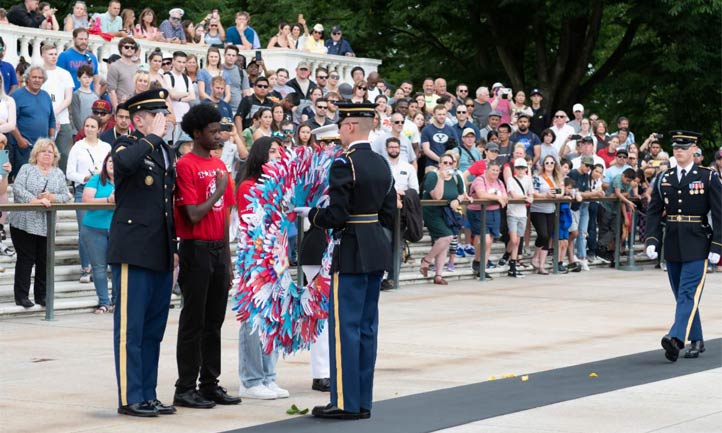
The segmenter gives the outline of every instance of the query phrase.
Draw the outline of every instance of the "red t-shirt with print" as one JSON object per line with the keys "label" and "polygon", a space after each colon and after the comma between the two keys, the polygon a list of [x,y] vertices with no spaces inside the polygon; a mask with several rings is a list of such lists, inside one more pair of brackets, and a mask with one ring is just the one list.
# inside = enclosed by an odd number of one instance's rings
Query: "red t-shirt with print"
{"label": "red t-shirt with print", "polygon": [[[233,184],[225,164],[218,158],[212,157],[204,158],[190,152],[179,159],[177,163],[177,174],[174,209],[176,234],[180,239],[191,240],[203,240],[214,241],[223,240],[225,236],[225,222],[228,208],[234,205]],[[222,197],[215,203],[211,209],[197,224],[193,225],[186,218],[180,207],[187,205],[199,205],[206,201],[216,190],[216,170],[221,170],[229,177],[227,186]]]}

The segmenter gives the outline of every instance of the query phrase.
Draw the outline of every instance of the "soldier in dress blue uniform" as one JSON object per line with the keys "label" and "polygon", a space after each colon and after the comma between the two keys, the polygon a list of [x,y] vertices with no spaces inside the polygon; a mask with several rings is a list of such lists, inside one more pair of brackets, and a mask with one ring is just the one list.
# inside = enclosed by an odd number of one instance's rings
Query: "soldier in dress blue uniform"
{"label": "soldier in dress blue uniform", "polygon": [[147,417],[175,413],[175,407],[161,403],[156,396],[159,351],[166,325],[169,307],[176,248],[173,219],[173,190],[175,182],[175,154],[161,138],[165,134],[167,108],[166,104],[167,90],[155,89],[138,94],[125,102],[136,130],[130,135],[119,137],[114,144],[112,151],[115,174],[115,187],[116,207],[110,227],[108,261],[111,265],[112,277],[116,306],[114,313],[114,337],[115,361],[119,401],[118,414]]}
{"label": "soldier in dress blue uniform", "polygon": [[330,405],[314,407],[312,414],[319,418],[352,419],[369,418],[372,401],[373,379],[377,348],[378,303],[383,272],[389,268],[391,260],[391,241],[390,232],[396,207],[396,196],[392,172],[387,162],[372,150],[367,137],[372,128],[375,104],[337,104],[339,116],[338,124],[342,143],[348,150],[333,162],[330,171],[330,204],[325,208],[296,208],[300,216],[308,216],[313,226],[323,229],[333,229],[336,246],[334,251],[332,286],[329,309],[329,331],[331,395]]}
{"label": "soldier in dress blue uniform", "polygon": [[[655,186],[647,213],[647,228],[649,235],[646,241],[646,253],[653,261],[658,255],[657,250],[662,233],[661,222],[663,218],[666,222],[666,231],[664,237],[664,251],[668,275],[676,301],[676,309],[674,322],[668,334],[663,337],[661,344],[669,361],[675,362],[688,340],[692,342],[685,353],[685,358],[696,358],[705,350],[700,317],[698,309],[707,270],[707,261],[716,265],[722,252],[722,184],[716,172],[694,163],[693,156],[700,133],[688,131],[671,131],[673,150],[677,165],[663,173]],[[711,213],[712,227],[708,224],[707,213]]]}

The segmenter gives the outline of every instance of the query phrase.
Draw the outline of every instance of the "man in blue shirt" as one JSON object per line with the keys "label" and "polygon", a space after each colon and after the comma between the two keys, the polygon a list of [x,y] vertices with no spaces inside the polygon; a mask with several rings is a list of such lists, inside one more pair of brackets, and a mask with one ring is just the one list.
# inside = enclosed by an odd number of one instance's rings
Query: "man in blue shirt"
{"label": "man in blue shirt", "polygon": [[2,60],[5,54],[5,45],[4,40],[0,36],[0,74],[2,77],[2,81],[4,88],[5,94],[11,93],[18,85],[17,77],[15,72],[15,68],[9,63]]}
{"label": "man in blue shirt", "polygon": [[250,20],[250,16],[246,11],[242,11],[235,14],[235,26],[229,27],[226,31],[226,43],[235,45],[244,50],[260,48],[260,40],[255,30],[249,26]]}
{"label": "man in blue shirt", "polygon": [[423,129],[421,136],[421,143],[423,155],[426,157],[425,168],[425,172],[433,171],[438,166],[439,160],[446,150],[447,143],[451,140],[456,140],[456,133],[450,126],[446,125],[446,121],[447,109],[442,105],[436,105],[433,110],[433,117],[431,123]]}
{"label": "man in blue shirt", "polygon": [[100,77],[98,74],[98,62],[97,58],[91,51],[87,50],[89,34],[87,29],[81,28],[76,28],[73,32],[73,47],[67,49],[59,54],[56,66],[68,71],[73,79],[74,85],[74,91],[80,87],[80,82],[76,71],[83,65],[91,65],[93,69],[94,79],[90,86],[92,90],[98,83]]}
{"label": "man in blue shirt", "polygon": [[183,9],[178,8],[174,8],[169,11],[169,18],[163,21],[159,27],[159,29],[167,41],[173,43],[186,43],[186,38],[181,21],[184,14]]}
{"label": "man in blue shirt", "polygon": [[533,132],[529,129],[532,117],[525,113],[520,113],[517,119],[517,130],[511,136],[511,141],[518,144],[519,143],[524,144],[527,156],[534,157],[534,147],[541,144],[540,138]]}
{"label": "man in blue shirt", "polygon": [[352,49],[349,42],[345,39],[342,38],[342,34],[341,29],[339,25],[334,25],[331,30],[331,38],[325,41],[325,45],[327,49],[328,54],[338,55],[351,57],[355,57],[355,54]]}
{"label": "man in blue shirt", "polygon": [[16,126],[9,137],[9,156],[13,169],[10,175],[10,179],[14,179],[21,166],[28,162],[32,147],[38,138],[55,137],[56,120],[50,95],[40,88],[48,77],[41,66],[31,66],[25,73],[26,86],[15,90],[12,95],[16,103]]}
{"label": "man in blue shirt", "polygon": [[462,104],[458,104],[455,109],[457,123],[452,127],[456,133],[456,137],[457,143],[462,143],[462,134],[466,129],[470,128],[474,131],[475,137],[480,137],[480,132],[477,126],[472,123],[469,119],[470,113],[466,105]]}
{"label": "man in blue shirt", "polygon": [[211,84],[211,94],[204,100],[201,102],[212,104],[218,109],[221,114],[222,118],[227,118],[232,119],[234,115],[233,109],[231,107],[223,98],[225,93],[226,86],[226,82],[222,76],[217,76],[212,79]]}

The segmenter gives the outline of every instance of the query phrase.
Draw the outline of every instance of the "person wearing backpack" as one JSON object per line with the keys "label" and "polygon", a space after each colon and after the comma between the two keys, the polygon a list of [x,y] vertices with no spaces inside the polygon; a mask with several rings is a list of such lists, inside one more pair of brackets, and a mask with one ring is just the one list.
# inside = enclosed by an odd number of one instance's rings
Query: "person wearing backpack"
{"label": "person wearing backpack", "polygon": [[[459,172],[464,173],[476,162],[482,160],[481,152],[476,147],[476,142],[478,135],[478,128],[467,127],[460,134],[460,140],[461,144],[454,150],[457,155],[458,165]],[[465,218],[465,223],[462,229],[463,237],[464,242],[460,243],[456,251],[456,255],[460,257],[464,257],[468,254],[474,256],[475,252],[473,245],[472,235],[469,226],[468,218]],[[466,184],[470,185],[475,176],[469,173],[465,179]],[[461,107],[457,107],[457,119],[460,114]],[[473,126],[470,122],[466,122],[467,125]]]}
{"label": "person wearing backpack", "polygon": [[187,59],[187,54],[182,51],[175,51],[173,55],[172,67],[171,71],[165,73],[166,86],[169,92],[173,110],[178,124],[180,124],[184,115],[189,111],[191,102],[196,101],[196,95],[189,77],[185,72],[185,67]]}

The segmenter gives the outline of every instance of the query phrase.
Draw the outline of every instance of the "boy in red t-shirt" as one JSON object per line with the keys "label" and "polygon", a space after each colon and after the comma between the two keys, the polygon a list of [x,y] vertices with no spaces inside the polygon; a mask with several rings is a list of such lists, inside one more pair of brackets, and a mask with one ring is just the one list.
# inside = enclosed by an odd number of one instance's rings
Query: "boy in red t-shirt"
{"label": "boy in red t-shirt", "polygon": [[220,130],[221,115],[213,105],[201,104],[191,108],[184,116],[181,126],[184,132],[193,138],[193,149],[178,160],[174,210],[177,236],[180,240],[179,250],[180,270],[178,282],[184,298],[184,304],[180,314],[177,347],[178,377],[174,399],[174,405],[195,408],[209,408],[219,404],[240,404],[240,398],[228,395],[225,389],[217,385],[221,369],[221,327],[223,323],[232,275],[228,234],[228,210],[235,202],[229,174],[223,162],[210,154],[212,150],[222,145]]}

